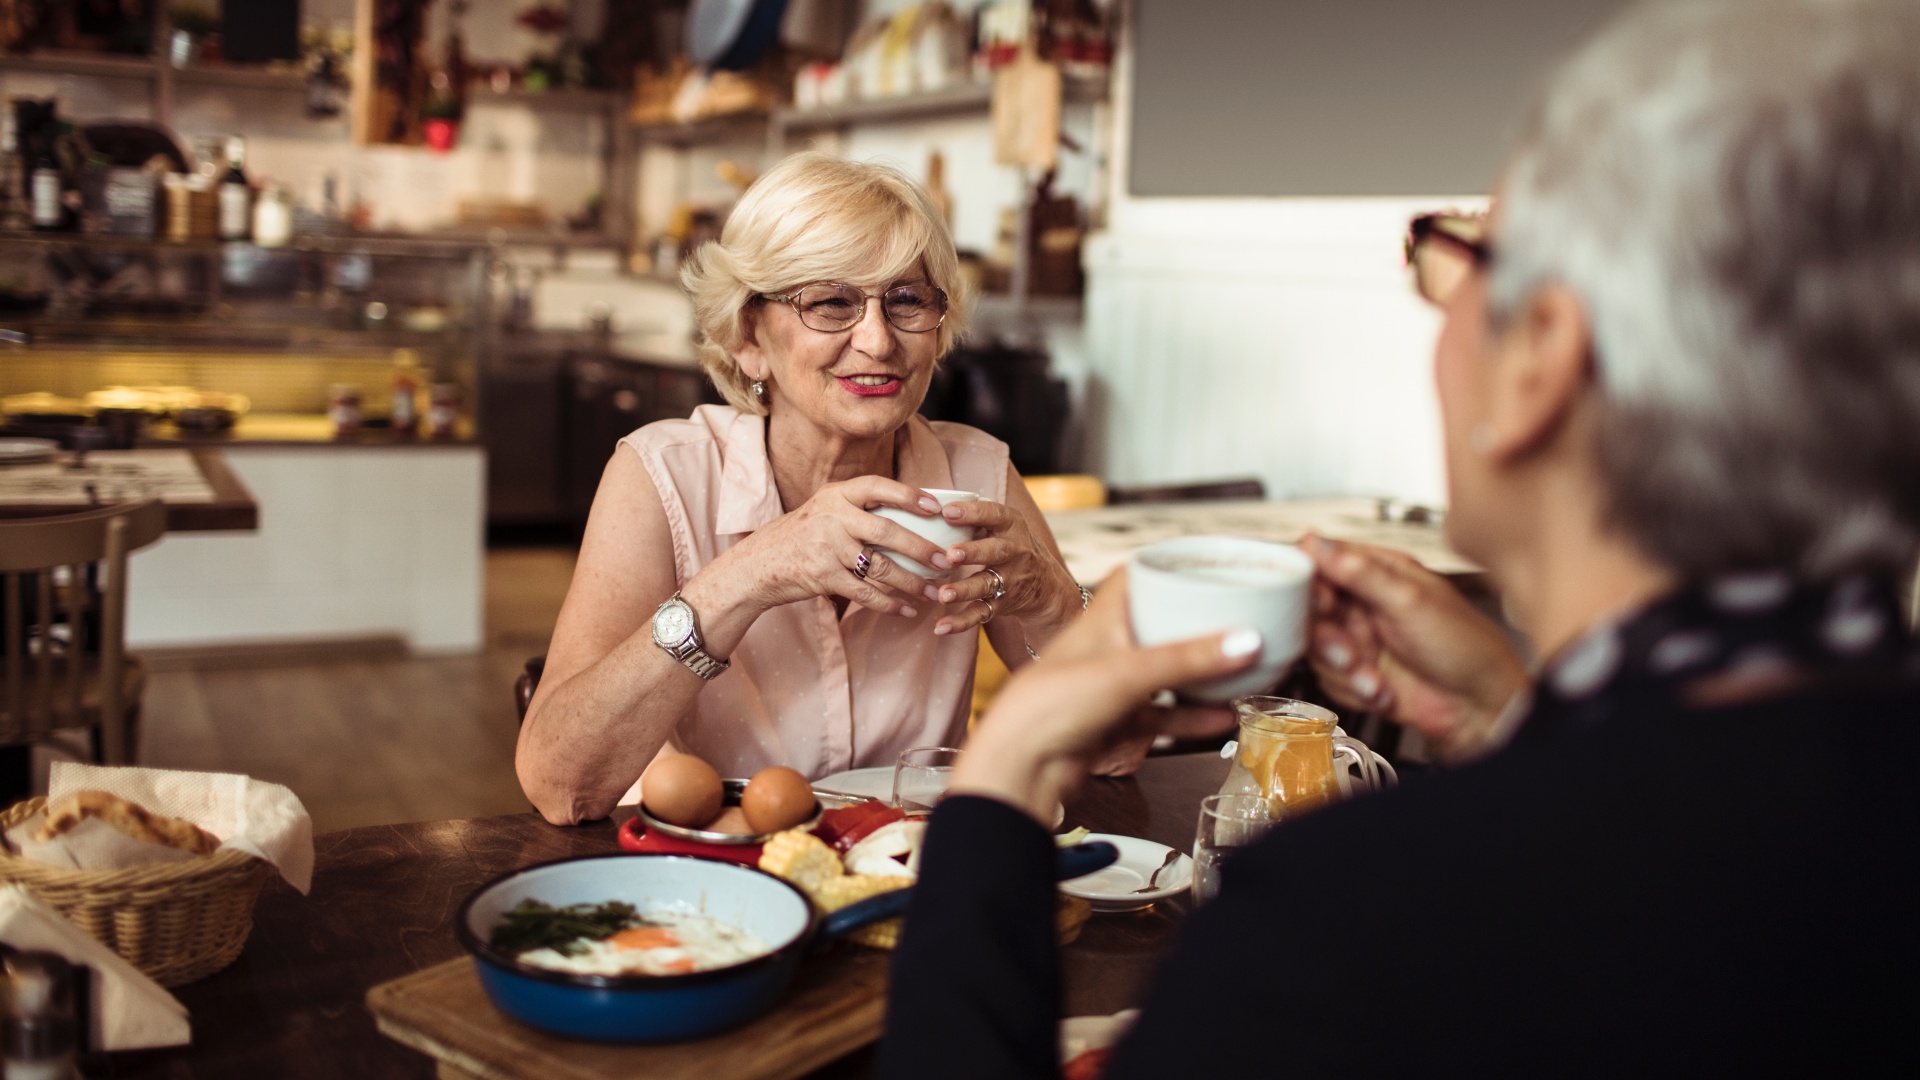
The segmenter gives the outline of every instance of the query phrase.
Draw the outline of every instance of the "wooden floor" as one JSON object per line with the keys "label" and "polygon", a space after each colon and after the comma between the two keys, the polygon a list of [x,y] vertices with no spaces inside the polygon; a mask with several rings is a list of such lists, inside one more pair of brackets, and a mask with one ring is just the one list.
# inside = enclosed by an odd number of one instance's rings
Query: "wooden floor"
{"label": "wooden floor", "polygon": [[571,549],[492,550],[487,557],[486,643],[481,655],[452,658],[279,659],[273,666],[223,666],[217,663],[152,673],[145,696],[139,763],[158,767],[237,772],[289,786],[306,804],[319,831],[366,825],[528,811],[513,772],[512,759],[517,723],[510,690],[526,658],[543,652],[573,569]]}

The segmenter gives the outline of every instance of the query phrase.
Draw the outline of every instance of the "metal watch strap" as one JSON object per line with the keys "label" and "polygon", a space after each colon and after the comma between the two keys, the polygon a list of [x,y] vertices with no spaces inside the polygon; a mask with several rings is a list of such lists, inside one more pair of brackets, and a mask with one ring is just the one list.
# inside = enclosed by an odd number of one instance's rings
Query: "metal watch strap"
{"label": "metal watch strap", "polygon": [[730,662],[719,660],[704,651],[696,640],[685,641],[678,649],[669,650],[671,654],[695,674],[704,680],[710,681],[726,671],[730,666]]}

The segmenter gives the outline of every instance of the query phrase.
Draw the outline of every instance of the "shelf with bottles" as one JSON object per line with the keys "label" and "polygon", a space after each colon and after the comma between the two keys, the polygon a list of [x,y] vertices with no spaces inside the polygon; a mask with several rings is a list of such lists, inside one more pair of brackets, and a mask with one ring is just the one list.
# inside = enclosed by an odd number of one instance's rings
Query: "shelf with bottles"
{"label": "shelf with bottles", "polygon": [[[973,114],[984,115],[991,109],[992,85],[987,81],[961,83],[934,91],[891,97],[859,99],[811,107],[783,107],[774,111],[770,122],[781,135],[869,124],[911,121],[943,116]],[[1105,79],[1071,78],[1062,82],[1062,102],[1069,104],[1089,104],[1107,100],[1109,87]]]}
{"label": "shelf with bottles", "polygon": [[173,66],[158,58],[129,55],[59,51],[20,54],[0,53],[0,71],[91,77],[120,78],[150,81],[160,79],[164,72],[176,82],[231,86],[245,88],[298,92],[305,89],[308,77],[304,72],[289,68],[243,65],[207,65]]}
{"label": "shelf with bottles", "polygon": [[622,105],[622,96],[615,91],[576,87],[562,87],[534,90],[516,87],[498,91],[484,83],[475,83],[469,93],[466,103],[469,107],[493,104],[525,106],[537,110],[544,110],[595,113],[606,113]]}

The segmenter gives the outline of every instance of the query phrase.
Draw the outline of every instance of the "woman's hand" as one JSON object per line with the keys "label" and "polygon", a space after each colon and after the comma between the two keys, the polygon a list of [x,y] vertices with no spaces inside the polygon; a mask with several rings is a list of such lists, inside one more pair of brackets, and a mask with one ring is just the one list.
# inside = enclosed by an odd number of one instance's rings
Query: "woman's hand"
{"label": "woman's hand", "polygon": [[[1033,532],[1025,517],[1010,505],[982,500],[946,505],[942,515],[952,524],[979,530],[975,539],[946,549],[945,556],[953,566],[975,565],[994,570],[1001,579],[983,571],[945,585],[925,587],[924,596],[958,608],[936,621],[935,635],[964,633],[1002,615],[1031,620],[1048,630],[1066,623],[1081,611],[1079,587],[1052,548]],[[996,600],[992,595],[1003,582],[1004,594]]]}
{"label": "woman's hand", "polygon": [[[873,549],[889,548],[944,571],[953,565],[939,546],[867,510],[886,505],[931,518],[940,511],[938,501],[921,490],[882,476],[866,476],[822,486],[808,501],[753,533],[696,576],[695,581],[720,567],[755,609],[763,610],[819,596],[838,596],[881,613],[913,617],[926,582]],[[864,579],[857,571],[863,552],[869,560]]]}
{"label": "woman's hand", "polygon": [[1462,761],[1490,750],[1501,737],[1494,721],[1529,680],[1525,666],[1500,627],[1473,608],[1455,587],[1405,554],[1370,545],[1338,542],[1309,535],[1300,546],[1317,564],[1309,656],[1323,688],[1345,709],[1377,711],[1420,732],[1446,761]]}
{"label": "woman's hand", "polygon": [[1216,733],[1232,725],[1231,715],[1219,710],[1173,710],[1142,708],[1156,690],[1231,673],[1255,661],[1261,646],[1259,633],[1249,628],[1152,648],[1135,646],[1128,624],[1124,569],[1103,585],[1087,612],[1053,640],[1045,657],[1023,668],[1007,683],[968,741],[948,792],[990,796],[1020,807],[1041,822],[1051,822],[1055,805],[1086,773],[1089,766],[1129,742],[1161,733],[1193,736]]}

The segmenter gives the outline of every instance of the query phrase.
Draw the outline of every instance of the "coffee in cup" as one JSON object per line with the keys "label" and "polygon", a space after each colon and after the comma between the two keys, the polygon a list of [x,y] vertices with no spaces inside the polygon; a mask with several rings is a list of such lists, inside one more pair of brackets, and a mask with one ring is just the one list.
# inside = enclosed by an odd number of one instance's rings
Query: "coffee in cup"
{"label": "coffee in cup", "polygon": [[1305,650],[1313,562],[1296,547],[1236,537],[1196,536],[1163,541],[1135,551],[1128,559],[1129,616],[1136,641],[1145,646],[1159,645],[1251,626],[1262,634],[1262,650],[1254,666],[1233,674],[1178,689],[1187,696],[1219,704],[1273,687]]}
{"label": "coffee in cup", "polygon": [[[973,527],[953,525],[942,516],[923,517],[912,512],[892,507],[879,507],[869,512],[897,524],[937,545],[943,550],[974,539]],[[930,567],[890,549],[878,547],[876,550],[913,574],[928,580],[944,578],[948,572]],[[953,503],[978,501],[980,497],[976,492],[942,489],[923,489],[938,501],[942,509]]]}

